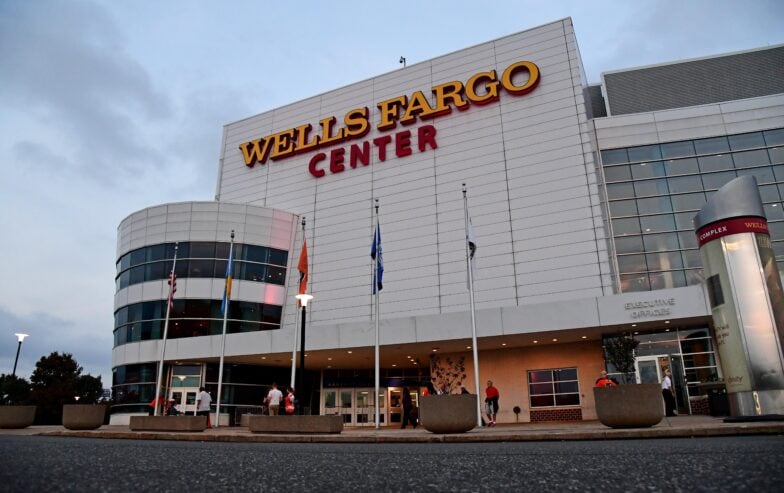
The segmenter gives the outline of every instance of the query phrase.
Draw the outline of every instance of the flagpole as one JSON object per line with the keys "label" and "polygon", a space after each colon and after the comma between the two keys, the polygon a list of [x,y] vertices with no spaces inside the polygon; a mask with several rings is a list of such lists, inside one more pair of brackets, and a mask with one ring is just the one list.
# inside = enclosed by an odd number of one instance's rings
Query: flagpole
{"label": "flagpole", "polygon": [[224,362],[225,344],[228,314],[230,306],[230,301],[231,279],[232,274],[231,270],[233,259],[234,230],[231,230],[230,238],[231,238],[229,255],[227,267],[227,277],[224,295],[225,297],[224,301],[225,305],[222,330],[221,347],[221,351],[219,367],[218,388],[216,402],[216,418],[213,427],[215,428],[219,427],[220,413],[220,406],[222,386]]}
{"label": "flagpole", "polygon": [[375,428],[379,430],[380,426],[379,396],[380,390],[380,360],[379,337],[379,305],[380,291],[378,288],[378,269],[381,252],[378,216],[379,200],[375,198],[375,220],[376,226],[374,230],[374,243],[378,242],[376,245],[376,250],[373,280],[373,285],[376,296],[375,297],[375,345],[374,349],[375,369]]}
{"label": "flagpole", "polygon": [[[296,322],[293,326],[294,336],[294,342],[292,354],[292,367],[291,372],[290,387],[298,390],[295,384],[296,372],[296,366],[297,350],[299,343],[299,331]],[[306,219],[304,215],[301,222],[302,228],[302,239],[304,245],[305,239],[305,225]]]}
{"label": "flagpole", "polygon": [[158,411],[162,377],[163,371],[165,352],[165,347],[167,339],[167,335],[171,308],[173,303],[173,290],[176,284],[176,276],[175,272],[177,258],[178,242],[175,242],[174,256],[172,269],[169,276],[169,294],[167,298],[167,307],[163,335],[161,344],[160,357],[156,385],[156,389],[154,401],[154,416],[158,416]]}
{"label": "flagpole", "polygon": [[466,259],[469,285],[469,295],[472,331],[472,346],[474,373],[474,378],[477,398],[476,399],[477,427],[482,427],[482,420],[480,399],[481,391],[479,380],[479,368],[476,327],[475,304],[473,286],[472,257],[471,259],[469,240],[469,218],[467,200],[467,190],[464,182],[462,190],[464,202],[465,236]]}

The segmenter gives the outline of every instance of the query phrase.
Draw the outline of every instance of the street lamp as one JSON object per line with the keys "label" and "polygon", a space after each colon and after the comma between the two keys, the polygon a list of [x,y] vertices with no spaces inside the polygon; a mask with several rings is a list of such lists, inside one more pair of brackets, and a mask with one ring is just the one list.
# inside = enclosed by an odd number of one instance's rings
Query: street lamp
{"label": "street lamp", "polygon": [[305,345],[306,323],[306,308],[309,301],[313,299],[313,296],[309,294],[298,294],[294,297],[299,300],[302,308],[301,337],[300,338],[300,353],[299,357],[300,361],[300,369],[297,375],[297,382],[296,386],[297,392],[304,392],[303,381],[304,381],[305,355]]}
{"label": "street lamp", "polygon": [[16,333],[13,335],[17,336],[18,340],[18,346],[12,374],[15,378],[15,374],[17,366],[19,356],[22,343],[25,338],[28,337],[28,334],[20,333]]}

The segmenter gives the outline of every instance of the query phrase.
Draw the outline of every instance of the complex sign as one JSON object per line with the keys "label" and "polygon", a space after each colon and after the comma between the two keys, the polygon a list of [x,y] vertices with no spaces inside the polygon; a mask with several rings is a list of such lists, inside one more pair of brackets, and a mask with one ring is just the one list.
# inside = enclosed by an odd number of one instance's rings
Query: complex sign
{"label": "complex sign", "polygon": [[[381,132],[389,131],[398,125],[409,126],[420,120],[427,120],[449,114],[455,109],[462,111],[473,105],[483,105],[498,101],[501,89],[512,95],[524,95],[536,88],[540,79],[538,66],[529,61],[519,61],[508,66],[499,77],[495,70],[476,73],[465,82],[454,81],[432,87],[433,101],[432,105],[422,91],[385,100],[377,103],[379,119],[375,128]],[[314,134],[312,125],[308,123],[244,143],[239,146],[247,166],[252,167],[257,163],[264,164],[269,160],[275,161],[299,154],[310,152],[346,141],[360,139],[371,131],[370,111],[366,106],[347,111],[340,126],[336,117],[332,116],[320,120],[318,133]],[[352,145],[347,153],[345,148],[332,149],[328,156],[322,152],[315,154],[309,162],[309,171],[316,178],[324,176],[326,172],[320,167],[323,161],[328,161],[329,173],[339,173],[345,170],[346,163],[352,168],[356,168],[358,164],[369,165],[371,142],[376,149],[377,160],[385,161],[387,157],[387,148],[394,140],[394,151],[397,158],[412,154],[412,138],[416,137],[416,148],[421,152],[437,148],[435,126],[423,125],[413,134],[408,129],[392,135],[382,135],[369,141]],[[529,74],[524,83],[517,82],[521,73]]]}

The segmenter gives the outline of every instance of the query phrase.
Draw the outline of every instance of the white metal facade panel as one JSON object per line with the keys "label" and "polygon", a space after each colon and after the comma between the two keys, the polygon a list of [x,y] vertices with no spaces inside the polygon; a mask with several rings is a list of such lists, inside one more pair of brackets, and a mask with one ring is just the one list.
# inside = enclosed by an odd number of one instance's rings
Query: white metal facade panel
{"label": "white metal facade panel", "polygon": [[[378,198],[385,266],[381,306],[381,321],[409,316],[467,311],[462,183],[467,183],[471,216],[478,242],[476,293],[477,309],[514,306],[542,299],[569,299],[583,289],[583,296],[610,294],[606,248],[597,189],[589,122],[584,109],[582,69],[570,20],[566,19],[394,71],[225,126],[217,195],[219,200],[268,206],[305,216],[313,302],[308,321],[327,330],[336,324],[357,322],[364,328],[372,321],[370,246],[374,221],[373,200]],[[500,101],[404,126],[381,132],[374,127],[379,120],[378,101],[422,91],[433,104],[432,86],[452,81],[466,82],[473,74],[495,68],[499,76],[508,65],[525,59],[538,64],[542,78],[538,88],[523,96],[513,96],[500,89]],[[368,106],[372,130],[363,138],[247,168],[238,145],[310,122],[317,134],[320,119],[335,115],[340,125],[347,110]],[[317,153],[344,147],[347,156],[352,145],[384,136],[393,138],[384,163],[371,143],[370,163],[316,179],[308,173],[308,162]],[[419,152],[416,131],[424,125],[435,126],[438,149]],[[394,154],[395,134],[410,129],[412,154],[398,159]],[[298,231],[288,273],[289,293],[297,283],[296,260],[303,241]],[[286,330],[294,329],[296,305],[286,303]],[[531,263],[548,260],[532,270]],[[349,336],[365,337],[362,331]]]}

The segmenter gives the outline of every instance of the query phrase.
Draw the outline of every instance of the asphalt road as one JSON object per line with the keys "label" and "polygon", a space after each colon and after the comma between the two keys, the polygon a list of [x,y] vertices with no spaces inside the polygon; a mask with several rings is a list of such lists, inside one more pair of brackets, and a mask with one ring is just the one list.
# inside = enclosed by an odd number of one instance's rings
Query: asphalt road
{"label": "asphalt road", "polygon": [[129,492],[236,491],[334,491],[603,491],[744,491],[763,492],[784,491],[784,436],[568,442],[417,444],[273,444],[145,441],[24,436],[1,436],[0,441],[0,491],[125,491]]}

